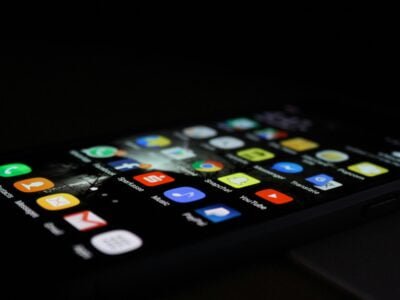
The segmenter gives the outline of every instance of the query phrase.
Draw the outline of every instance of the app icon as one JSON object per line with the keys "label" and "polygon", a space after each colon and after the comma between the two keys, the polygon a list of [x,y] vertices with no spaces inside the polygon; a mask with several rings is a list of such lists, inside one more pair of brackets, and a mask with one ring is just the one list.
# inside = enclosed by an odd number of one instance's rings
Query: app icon
{"label": "app icon", "polygon": [[288,133],[285,131],[280,130],[272,128],[267,128],[259,130],[258,130],[254,132],[256,136],[263,140],[268,140],[268,141],[281,139],[286,138],[288,137]]}
{"label": "app icon", "polygon": [[166,147],[170,145],[171,145],[171,141],[169,138],[159,135],[149,135],[151,136],[146,136],[136,139],[136,143],[140,146],[144,148],[159,148]]}
{"label": "app icon", "polygon": [[265,189],[260,191],[256,192],[256,195],[261,198],[271,203],[278,205],[280,205],[292,202],[294,200],[292,197],[285,194],[279,191],[272,189]]}
{"label": "app icon", "polygon": [[224,136],[222,137],[218,137],[211,140],[210,141],[209,143],[213,146],[219,149],[228,150],[236,149],[244,146],[245,145],[244,141],[241,140],[237,138],[228,136]]}
{"label": "app icon", "polygon": [[272,169],[282,173],[293,174],[300,173],[304,170],[302,166],[300,164],[289,162],[280,162],[273,165]]}
{"label": "app icon", "polygon": [[18,163],[11,163],[13,164],[9,164],[0,166],[0,177],[8,178],[11,177],[19,176],[31,173],[32,171],[32,169],[28,166],[24,164]]}
{"label": "app icon", "polygon": [[175,179],[162,172],[156,171],[132,177],[135,178],[133,179],[141,183],[146,186],[152,187],[161,185],[173,182]]}
{"label": "app icon", "polygon": [[203,172],[216,172],[221,171],[224,167],[225,166],[221,163],[216,161],[208,160],[199,160],[201,161],[196,161],[196,162],[192,164],[192,166],[196,171]]}
{"label": "app icon", "polygon": [[197,201],[202,199],[206,197],[206,195],[201,191],[197,189],[190,187],[179,187],[181,188],[177,188],[169,190],[164,193],[164,196],[175,202],[180,203],[188,203]]}
{"label": "app icon", "polygon": [[102,227],[107,225],[107,222],[92,212],[88,210],[87,210],[80,212],[71,214],[64,216],[64,220],[70,224],[75,228],[80,231],[88,231],[93,229]]}
{"label": "app icon", "polygon": [[392,151],[391,154],[394,158],[399,159],[400,159],[400,151]]}
{"label": "app icon", "polygon": [[324,150],[316,153],[316,156],[317,158],[327,162],[336,163],[343,162],[349,159],[349,155],[343,152],[342,152],[335,150]]}
{"label": "app icon", "polygon": [[14,187],[20,191],[26,193],[30,193],[42,191],[53,188],[54,187],[54,183],[49,180],[45,178],[32,178],[30,179],[22,180],[14,183]]}
{"label": "app icon", "polygon": [[198,214],[210,221],[214,223],[217,223],[229,220],[240,216],[241,214],[240,212],[226,205],[222,204],[215,204],[217,205],[212,205],[207,207],[195,210],[197,214]]}
{"label": "app icon", "polygon": [[314,185],[314,187],[323,191],[327,191],[333,189],[343,186],[344,185],[336,181],[332,180],[322,185]]}
{"label": "app icon", "polygon": [[121,159],[123,160],[119,160],[108,163],[108,165],[117,171],[124,172],[136,169],[149,169],[153,166],[150,164],[141,163],[135,160],[131,159]]}
{"label": "app icon", "polygon": [[259,180],[244,173],[236,173],[230,175],[218,178],[218,180],[232,187],[237,189],[246,187],[254,185],[260,183],[260,181]]}
{"label": "app icon", "polygon": [[389,172],[389,170],[387,169],[372,163],[368,162],[360,162],[362,163],[355,164],[348,167],[349,170],[362,175],[369,177],[373,177],[384,174]]}
{"label": "app icon", "polygon": [[237,118],[235,119],[231,119],[226,121],[225,124],[230,128],[240,131],[251,129],[258,127],[258,123],[250,119],[246,118]]}
{"label": "app icon", "polygon": [[213,137],[217,135],[217,131],[214,129],[210,127],[204,126],[192,126],[194,127],[189,127],[184,129],[183,132],[185,135],[191,138],[196,139],[205,139]]}
{"label": "app icon", "polygon": [[255,162],[257,162],[271,159],[275,157],[276,156],[272,153],[263,149],[259,148],[251,148],[243,150],[242,150],[238,152],[237,153],[238,156],[250,161]]}
{"label": "app icon", "polygon": [[319,144],[310,140],[304,138],[296,137],[298,138],[293,138],[285,140],[281,142],[281,145],[297,152],[301,152],[311,150],[319,147]]}
{"label": "app icon", "polygon": [[47,210],[54,211],[66,209],[76,206],[80,203],[79,199],[78,199],[74,196],[70,194],[62,193],[58,194],[49,195],[44,197],[40,198],[36,201],[38,205]]}
{"label": "app icon", "polygon": [[173,147],[161,151],[161,153],[169,157],[170,158],[177,160],[183,160],[195,157],[197,155],[190,149],[179,147]]}
{"label": "app icon", "polygon": [[88,156],[92,158],[108,158],[113,157],[117,155],[119,151],[120,150],[115,147],[109,146],[97,146],[86,149],[83,149],[82,152]]}
{"label": "app icon", "polygon": [[138,249],[144,244],[141,238],[129,231],[125,230],[113,230],[103,233],[99,234],[93,237],[91,241],[92,246],[100,252],[106,255],[119,255],[124,254]]}
{"label": "app icon", "polygon": [[330,176],[325,174],[319,174],[314,176],[306,178],[307,181],[311,183],[315,186],[321,186],[325,185],[334,179]]}

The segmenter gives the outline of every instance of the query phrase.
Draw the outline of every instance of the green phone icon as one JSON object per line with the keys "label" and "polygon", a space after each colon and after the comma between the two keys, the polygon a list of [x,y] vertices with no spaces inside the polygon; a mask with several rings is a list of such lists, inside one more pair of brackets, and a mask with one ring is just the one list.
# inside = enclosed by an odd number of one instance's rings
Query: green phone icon
{"label": "green phone icon", "polygon": [[4,177],[5,178],[18,176],[31,173],[32,171],[32,169],[28,166],[24,164],[20,163],[11,163],[13,164],[9,164],[0,166],[0,177]]}

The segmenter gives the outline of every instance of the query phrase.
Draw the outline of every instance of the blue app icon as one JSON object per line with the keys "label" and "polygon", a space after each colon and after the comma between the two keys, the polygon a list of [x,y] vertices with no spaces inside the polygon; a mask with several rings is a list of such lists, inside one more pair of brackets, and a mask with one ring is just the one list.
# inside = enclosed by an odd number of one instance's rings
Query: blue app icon
{"label": "blue app icon", "polygon": [[131,159],[121,159],[123,160],[119,160],[108,163],[109,166],[118,171],[124,172],[139,168],[141,168],[142,164],[135,160]]}
{"label": "blue app icon", "polygon": [[197,214],[198,214],[205,218],[214,223],[217,223],[225,221],[234,218],[238,217],[242,214],[240,212],[226,205],[222,204],[215,204],[217,205],[207,206],[207,207],[195,210]]}
{"label": "blue app icon", "polygon": [[291,174],[300,173],[304,170],[302,166],[300,164],[289,162],[278,162],[280,163],[276,163],[272,168],[272,169],[282,173],[286,173]]}
{"label": "blue app icon", "polygon": [[179,203],[188,203],[198,201],[206,197],[205,193],[197,189],[190,187],[181,187],[169,190],[164,193],[164,196],[173,201]]}
{"label": "blue app icon", "polygon": [[319,174],[314,176],[306,178],[306,180],[316,186],[323,186],[327,184],[334,179],[330,176],[325,174]]}

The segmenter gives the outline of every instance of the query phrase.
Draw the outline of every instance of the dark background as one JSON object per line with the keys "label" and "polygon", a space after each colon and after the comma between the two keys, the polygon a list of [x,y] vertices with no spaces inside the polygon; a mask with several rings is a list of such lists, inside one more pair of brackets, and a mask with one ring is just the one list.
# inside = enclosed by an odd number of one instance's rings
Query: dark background
{"label": "dark background", "polygon": [[[286,101],[301,103],[309,106],[316,112],[328,112],[339,119],[349,117],[354,119],[354,127],[365,121],[391,125],[398,115],[389,101],[399,98],[392,71],[396,70],[390,24],[382,24],[373,10],[342,8],[287,8],[277,11],[273,8],[241,7],[166,7],[138,8],[101,3],[95,6],[65,7],[52,7],[50,13],[37,7],[26,13],[34,22],[28,22],[23,31],[31,36],[16,35],[2,39],[2,55],[0,59],[0,133],[2,153],[97,135],[106,134],[132,128],[156,128],[172,122],[207,119],[225,112],[235,114],[247,109],[256,111],[271,102]],[[296,267],[282,253],[220,273],[161,293],[166,299],[226,299],[247,297],[253,299],[285,299],[294,296],[298,299],[343,299],[348,296]],[[35,28],[42,16],[46,20],[45,27]],[[58,33],[47,33],[52,28]]]}

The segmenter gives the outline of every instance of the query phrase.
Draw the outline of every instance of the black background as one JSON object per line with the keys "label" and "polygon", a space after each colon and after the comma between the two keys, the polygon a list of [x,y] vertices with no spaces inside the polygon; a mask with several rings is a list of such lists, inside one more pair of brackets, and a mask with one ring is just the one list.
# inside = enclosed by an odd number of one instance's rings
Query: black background
{"label": "black background", "polygon": [[[8,27],[24,19],[23,34],[10,35],[2,40],[0,103],[0,132],[2,152],[51,144],[134,128],[156,128],[172,122],[207,119],[225,112],[239,113],[245,109],[257,111],[270,102],[287,100],[293,102],[305,103],[316,112],[328,111],[338,119],[352,118],[356,127],[362,122],[391,126],[398,116],[390,101],[398,98],[393,73],[396,69],[390,24],[382,23],[373,9],[333,7],[276,9],[271,7],[219,7],[203,4],[197,7],[171,6],[143,8],[101,3],[76,7],[35,7],[17,16]],[[295,295],[297,299],[336,299],[345,297],[342,293],[304,273],[287,261],[282,253],[237,268],[218,274],[209,274],[202,280],[161,292],[166,299],[227,299],[248,297],[254,299],[285,299]]]}

